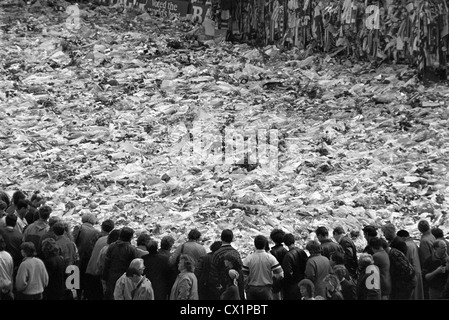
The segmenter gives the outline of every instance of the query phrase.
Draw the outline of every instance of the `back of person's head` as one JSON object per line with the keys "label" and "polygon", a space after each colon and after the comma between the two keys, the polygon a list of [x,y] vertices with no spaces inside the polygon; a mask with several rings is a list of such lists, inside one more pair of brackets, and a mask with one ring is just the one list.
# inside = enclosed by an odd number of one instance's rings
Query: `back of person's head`
{"label": "back of person's head", "polygon": [[7,209],[8,206],[6,202],[0,199],[0,210],[4,210]]}
{"label": "back of person's head", "polygon": [[214,241],[210,246],[210,251],[213,252],[217,251],[221,246],[222,245],[222,241]]}
{"label": "back of person's head", "polygon": [[38,211],[39,217],[40,219],[44,220],[48,220],[52,212],[52,208],[51,207],[47,205],[42,205],[44,206],[39,207]]}
{"label": "back of person's head", "polygon": [[381,227],[381,229],[385,237],[388,241],[390,241],[395,238],[396,234],[396,227],[391,223],[387,223]]}
{"label": "back of person's head", "polygon": [[256,249],[260,250],[263,249],[265,250],[266,246],[268,242],[268,240],[265,236],[261,235],[257,235],[254,240],[254,244]]}
{"label": "back of person's head", "polygon": [[327,238],[329,234],[327,228],[323,226],[321,226],[317,228],[315,232],[317,236],[321,236],[325,238]]}
{"label": "back of person's head", "polygon": [[149,233],[144,232],[138,235],[136,242],[137,246],[146,246],[147,242],[152,239]]}
{"label": "back of person's head", "polygon": [[293,234],[289,233],[288,233],[284,235],[283,240],[284,244],[287,246],[293,245],[295,243],[295,239]]}
{"label": "back of person's head", "polygon": [[334,273],[340,281],[341,281],[346,278],[348,274],[348,270],[347,269],[344,265],[338,264],[339,265],[335,265],[332,269]]}
{"label": "back of person's head", "polygon": [[132,239],[134,234],[134,230],[132,228],[124,226],[120,231],[119,239],[126,242],[130,242]]}
{"label": "back of person's head", "polygon": [[0,233],[0,252],[6,250],[6,242],[2,235]]}
{"label": "back of person's head", "polygon": [[17,203],[16,204],[17,210],[21,210],[21,209],[29,207],[29,203],[28,200],[24,199],[19,199]]}
{"label": "back of person's head", "polygon": [[328,274],[323,278],[323,282],[327,284],[327,288],[330,289],[330,292],[339,291],[341,291],[341,286],[340,281],[336,275],[334,274]]}
{"label": "back of person's head", "polygon": [[9,195],[5,192],[0,190],[0,200],[3,200],[6,204],[6,208],[9,207],[11,202],[10,201]]}
{"label": "back of person's head", "polygon": [[50,228],[52,228],[56,223],[61,221],[61,218],[57,216],[50,216],[48,222]]}
{"label": "back of person's head", "polygon": [[276,244],[282,244],[284,241],[285,232],[282,229],[276,228],[272,230],[270,234],[270,239]]}
{"label": "back of person's head", "polygon": [[5,222],[6,226],[13,227],[15,227],[17,223],[17,219],[18,219],[16,215],[12,213],[11,214],[7,214],[5,217]]}
{"label": "back of person's head", "polygon": [[38,189],[37,191],[33,192],[33,193],[30,198],[30,202],[33,202],[40,203],[44,202],[44,197]]}
{"label": "back of person's head", "polygon": [[13,204],[17,205],[19,201],[20,200],[24,200],[26,199],[26,195],[23,191],[19,190],[18,190],[14,192],[12,196],[12,200]]}
{"label": "back of person's head", "polygon": [[311,254],[316,254],[321,253],[321,247],[320,243],[316,240],[311,240],[307,242],[306,247],[306,251],[307,249],[310,253]]}
{"label": "back of person's head", "polygon": [[36,250],[35,246],[33,242],[23,242],[20,247],[23,252],[25,253],[26,257],[34,257],[36,254]]}
{"label": "back of person's head", "polygon": [[149,254],[153,254],[157,253],[158,249],[158,241],[149,239],[146,243],[147,252],[148,250]]}
{"label": "back of person's head", "polygon": [[242,267],[242,263],[240,258],[238,254],[234,251],[229,251],[231,252],[227,252],[223,257],[224,260],[228,260],[234,266],[231,268],[236,269],[241,269]]}
{"label": "back of person's head", "polygon": [[161,240],[161,249],[166,250],[170,250],[173,246],[175,242],[175,240],[172,236],[168,235],[166,236],[164,236]]}
{"label": "back of person's head", "polygon": [[366,236],[373,237],[377,237],[377,231],[376,227],[370,225],[363,227],[363,231],[365,235]]}
{"label": "back of person's head", "polygon": [[59,221],[55,223],[52,228],[53,231],[56,236],[60,236],[64,234],[65,230],[65,226],[63,222],[61,221]]}
{"label": "back of person's head", "polygon": [[107,243],[108,245],[118,240],[119,239],[120,231],[119,229],[113,229],[108,235],[107,239]]}
{"label": "back of person's head", "polygon": [[234,235],[233,234],[232,230],[228,229],[226,229],[222,231],[221,236],[221,241],[228,243],[231,243],[233,240]]}
{"label": "back of person's head", "polygon": [[418,230],[422,233],[426,232],[430,230],[430,226],[428,221],[426,220],[420,220],[418,223]]}
{"label": "back of person's head", "polygon": [[127,269],[126,274],[127,277],[131,277],[134,275],[141,275],[143,272],[144,268],[145,268],[143,259],[141,258],[134,258],[130,263]]}
{"label": "back of person's head", "polygon": [[114,221],[111,219],[107,219],[103,221],[101,225],[101,229],[105,232],[108,233],[112,231],[114,229],[115,225]]}
{"label": "back of person's head", "polygon": [[194,259],[191,255],[185,254],[181,254],[180,257],[179,261],[183,261],[184,263],[184,268],[189,272],[194,272],[196,263]]}
{"label": "back of person's head", "polygon": [[330,257],[331,258],[330,260],[334,262],[337,265],[344,265],[345,263],[345,254],[341,252],[337,251],[336,251],[332,253]]}
{"label": "back of person's head", "polygon": [[53,238],[47,238],[43,240],[41,246],[42,253],[46,258],[59,255],[60,251],[60,249],[56,242]]}
{"label": "back of person's head", "polygon": [[380,250],[382,247],[383,249],[383,242],[381,238],[377,237],[374,237],[369,240],[369,246],[373,248],[373,249]]}
{"label": "back of person's head", "polygon": [[81,219],[82,223],[89,223],[93,225],[95,225],[98,221],[95,215],[96,214],[90,213],[84,213]]}
{"label": "back of person's head", "polygon": [[368,253],[361,253],[358,260],[358,268],[361,270],[363,270],[370,265],[374,265],[374,261],[372,255]]}
{"label": "back of person's head", "polygon": [[396,237],[391,241],[390,246],[392,248],[394,248],[400,251],[406,255],[407,255],[407,245],[400,237]]}
{"label": "back of person's head", "polygon": [[396,235],[399,237],[403,238],[407,238],[411,236],[410,235],[408,231],[403,229],[402,229],[398,231],[397,231]]}
{"label": "back of person's head", "polygon": [[438,227],[435,227],[431,229],[431,232],[437,240],[439,238],[444,238],[444,234],[443,230]]}
{"label": "back of person's head", "polygon": [[434,241],[432,245],[433,249],[437,249],[445,245],[446,244],[444,240],[440,239],[438,239]]}
{"label": "back of person's head", "polygon": [[201,236],[201,232],[197,229],[196,228],[191,230],[190,231],[188,234],[188,239],[191,240],[195,240],[193,241],[199,240]]}
{"label": "back of person's head", "polygon": [[344,229],[342,228],[344,227],[338,226],[336,227],[335,227],[333,231],[333,235],[340,235],[345,233]]}
{"label": "back of person's head", "polygon": [[298,283],[298,287],[303,287],[305,288],[307,293],[309,296],[310,297],[314,297],[315,295],[315,286],[313,282],[309,279],[303,279]]}

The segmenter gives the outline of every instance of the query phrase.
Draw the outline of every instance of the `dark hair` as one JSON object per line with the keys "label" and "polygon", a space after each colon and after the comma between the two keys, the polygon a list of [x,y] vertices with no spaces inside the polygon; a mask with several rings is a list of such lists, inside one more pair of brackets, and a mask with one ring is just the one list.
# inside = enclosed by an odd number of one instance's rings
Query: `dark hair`
{"label": "dark hair", "polygon": [[107,244],[110,244],[118,240],[119,239],[120,231],[121,230],[115,229],[108,234],[107,240]]}
{"label": "dark hair", "polygon": [[191,240],[196,240],[200,239],[201,235],[201,232],[197,229],[196,228],[191,230],[190,231],[188,234],[188,239]]}
{"label": "dark hair", "polygon": [[343,227],[339,226],[338,226],[334,228],[333,233],[333,234],[337,234],[338,235],[343,234],[345,233]]}
{"label": "dark hair", "polygon": [[404,255],[407,255],[407,244],[403,240],[398,237],[396,237],[391,241],[390,246],[392,248],[394,248],[404,253]]}
{"label": "dark hair", "polygon": [[320,243],[316,240],[309,240],[306,245],[306,249],[312,254],[322,253],[321,252],[321,247]]}
{"label": "dark hair", "polygon": [[233,234],[232,230],[228,229],[226,229],[222,231],[221,235],[221,239],[223,242],[230,243],[233,241]]}
{"label": "dark hair", "polygon": [[288,233],[286,234],[285,234],[283,238],[283,242],[284,242],[286,246],[289,246],[295,243],[295,239],[293,234],[289,233]]}
{"label": "dark hair", "polygon": [[427,220],[422,220],[420,221],[419,221],[418,225],[418,229],[421,233],[428,232],[426,231],[430,230],[430,226]]}
{"label": "dark hair", "polygon": [[132,239],[134,234],[134,230],[132,228],[128,227],[123,227],[120,231],[119,239],[126,242],[130,242]]}
{"label": "dark hair", "polygon": [[398,231],[397,231],[396,235],[399,237],[409,237],[410,235],[408,231],[403,229],[402,229]]}
{"label": "dark hair", "polygon": [[242,269],[242,262],[240,258],[236,252],[234,251],[230,251],[225,254],[223,258],[225,260],[227,260],[232,263],[233,267],[231,268],[238,270]]}
{"label": "dark hair", "polygon": [[366,226],[363,228],[363,232],[368,236],[372,237],[376,237],[377,235],[377,231],[375,227],[373,226]]}
{"label": "dark hair", "polygon": [[281,229],[276,228],[271,231],[270,236],[271,240],[276,244],[282,244],[284,241],[285,232]]}
{"label": "dark hair", "polygon": [[341,281],[345,278],[348,278],[348,272],[347,268],[344,265],[340,264],[336,264],[332,269],[334,274],[338,277],[339,281]]}
{"label": "dark hair", "polygon": [[114,221],[111,219],[107,219],[103,221],[101,225],[101,229],[105,232],[108,233],[112,231],[114,229],[115,225]]}
{"label": "dark hair", "polygon": [[26,195],[23,191],[19,190],[18,190],[14,192],[12,196],[12,203],[16,205],[17,207],[19,200],[24,200],[26,199]]}
{"label": "dark hair", "polygon": [[146,243],[147,252],[148,250],[149,254],[153,254],[157,253],[158,249],[158,241],[149,239]]}
{"label": "dark hair", "polygon": [[7,193],[3,191],[0,191],[0,200],[3,200],[5,202],[7,207],[11,206],[10,205],[10,199]]}
{"label": "dark hair", "polygon": [[57,216],[51,216],[48,221],[49,227],[52,228],[56,223],[61,221],[61,218]]}
{"label": "dark hair", "polygon": [[59,236],[64,234],[65,230],[65,227],[63,222],[62,221],[58,221],[53,225],[52,229],[55,234],[55,235]]}
{"label": "dark hair", "polygon": [[383,248],[383,242],[381,238],[377,237],[374,237],[370,239],[368,244],[370,244],[368,245],[374,249],[378,249],[376,250]]}
{"label": "dark hair", "polygon": [[20,247],[25,253],[26,256],[28,257],[32,257],[36,255],[36,250],[35,246],[33,242],[23,242]]}
{"label": "dark hair", "polygon": [[30,198],[30,202],[37,201],[39,202],[43,200],[44,198],[41,194],[39,190],[37,191],[35,191]]}
{"label": "dark hair", "polygon": [[143,232],[138,237],[136,241],[137,246],[141,245],[146,246],[148,241],[152,239],[151,238],[150,234]]}
{"label": "dark hair", "polygon": [[315,286],[313,282],[309,279],[303,279],[298,283],[298,287],[303,287],[305,288],[307,292],[310,297],[314,297],[315,295]]}
{"label": "dark hair", "polygon": [[2,235],[0,233],[0,252],[5,250],[6,248],[6,242]]}
{"label": "dark hair", "polygon": [[161,249],[168,250],[170,250],[172,247],[175,241],[173,237],[168,235],[166,236],[165,236],[161,239],[161,243],[160,245]]}
{"label": "dark hair", "polygon": [[435,227],[431,229],[431,232],[437,240],[439,238],[444,238],[444,234],[443,230],[438,227]]}
{"label": "dark hair", "polygon": [[60,249],[56,242],[53,238],[47,238],[43,240],[41,246],[42,254],[47,258],[59,255],[60,251]]}
{"label": "dark hair", "polygon": [[5,222],[6,226],[15,227],[17,222],[17,217],[16,215],[12,213],[13,214],[7,214],[5,218]]}
{"label": "dark hair", "polygon": [[323,226],[321,226],[317,228],[315,232],[317,236],[320,235],[324,237],[328,237],[329,234],[327,228]]}
{"label": "dark hair", "polygon": [[212,252],[214,252],[218,250],[222,245],[222,241],[214,241],[210,246],[211,253]]}
{"label": "dark hair", "polygon": [[336,265],[341,265],[345,264],[345,254],[341,252],[336,251],[332,253],[330,257],[332,261],[334,261]]}
{"label": "dark hair", "polygon": [[256,249],[261,250],[261,249],[265,249],[267,244],[268,240],[265,236],[261,235],[257,235],[254,240],[254,244]]}
{"label": "dark hair", "polygon": [[43,205],[38,209],[39,217],[39,218],[44,220],[48,220],[52,211],[52,209],[51,207],[47,205]]}
{"label": "dark hair", "polygon": [[25,208],[29,206],[29,204],[28,200],[24,199],[19,199],[16,204],[17,208],[17,210],[19,210],[23,208]]}
{"label": "dark hair", "polygon": [[186,270],[190,272],[194,272],[196,263],[193,257],[187,254],[181,254],[179,260],[180,261],[184,261],[184,267]]}

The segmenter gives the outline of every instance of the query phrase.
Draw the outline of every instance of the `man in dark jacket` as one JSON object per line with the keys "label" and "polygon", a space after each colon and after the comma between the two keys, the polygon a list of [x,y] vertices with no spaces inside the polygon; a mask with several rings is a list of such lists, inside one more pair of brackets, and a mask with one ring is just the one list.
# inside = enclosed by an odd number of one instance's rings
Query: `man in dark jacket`
{"label": "man in dark jacket", "polygon": [[109,245],[106,254],[102,278],[106,283],[105,300],[113,300],[113,294],[116,282],[127,270],[132,260],[138,257],[137,249],[131,243],[134,233],[134,229],[127,227],[123,227],[120,232],[119,240]]}
{"label": "man in dark jacket", "polygon": [[344,264],[350,275],[353,279],[357,279],[357,269],[358,265],[357,256],[357,250],[355,245],[353,241],[349,236],[345,234],[344,230],[340,225],[333,230],[333,236],[337,243],[343,248],[345,260]]}
{"label": "man in dark jacket", "polygon": [[40,240],[43,235],[48,232],[50,227],[48,221],[49,218],[52,211],[51,207],[44,205],[39,208],[38,211],[39,219],[30,224],[24,231],[23,236],[23,242],[33,242],[36,249],[40,247]]}
{"label": "man in dark jacket", "polygon": [[337,243],[329,239],[329,233],[326,227],[322,226],[321,226],[316,229],[316,235],[318,240],[319,240],[321,247],[321,254],[326,257],[330,260],[331,255],[335,252],[344,252],[342,247]]}
{"label": "man in dark jacket", "polygon": [[298,284],[305,276],[305,270],[308,257],[305,251],[295,246],[295,240],[293,234],[288,234],[284,235],[283,242],[289,249],[282,261],[282,269],[284,270],[283,287],[283,300],[300,300],[301,296],[300,290]]}

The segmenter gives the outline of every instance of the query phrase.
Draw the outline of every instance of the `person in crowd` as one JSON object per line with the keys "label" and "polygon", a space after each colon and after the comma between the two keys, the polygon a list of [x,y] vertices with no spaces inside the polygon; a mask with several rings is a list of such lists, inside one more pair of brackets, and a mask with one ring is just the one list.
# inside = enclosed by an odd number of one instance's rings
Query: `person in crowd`
{"label": "person in crowd", "polygon": [[301,293],[300,294],[298,283],[305,277],[305,273],[306,265],[308,257],[304,250],[298,248],[295,244],[295,239],[293,234],[289,233],[284,235],[283,241],[288,248],[288,252],[286,253],[284,257],[281,265],[284,272],[284,277],[282,281],[283,290],[283,300],[296,300],[300,299]]}
{"label": "person in crowd", "polygon": [[169,300],[198,300],[198,288],[197,279],[194,272],[196,262],[194,257],[188,254],[181,254],[178,265],[179,273],[173,285],[170,293]]}
{"label": "person in crowd", "polygon": [[432,236],[433,234],[436,240],[441,240],[445,241],[446,245],[448,248],[447,252],[449,255],[449,241],[444,237],[444,233],[442,229],[438,227],[433,227],[431,230]]}
{"label": "person in crowd", "polygon": [[[280,264],[282,264],[285,255],[288,251],[283,244],[285,233],[282,229],[276,228],[271,231],[270,235],[270,239],[276,244],[270,249],[270,253],[277,259]],[[278,281],[274,278],[273,289],[274,300],[283,300],[283,294],[282,289],[283,285],[282,281]]]}
{"label": "person in crowd", "polygon": [[85,288],[85,295],[86,299],[91,300],[103,300],[103,289],[101,281],[101,275],[99,270],[97,267],[97,262],[100,252],[103,247],[107,245],[108,236],[115,226],[115,222],[111,219],[107,219],[102,222],[101,227],[101,231],[100,236],[96,242],[93,248],[86,268],[85,277],[88,284]]}
{"label": "person in crowd", "polygon": [[[428,220],[420,220],[418,223],[418,230],[420,231],[421,235],[418,248],[419,248],[419,254],[421,267],[423,268],[424,262],[427,258],[431,257],[433,253],[433,244],[436,240],[434,236],[431,232],[430,226]],[[429,299],[429,292],[428,283],[423,276],[424,295],[424,299]]]}
{"label": "person in crowd", "polygon": [[27,220],[26,222],[25,215],[27,214],[29,206],[28,201],[25,199],[20,199],[22,200],[18,200],[17,204],[15,205],[16,209],[13,213],[17,216],[17,220],[15,228],[23,235],[25,229],[28,225]]}
{"label": "person in crowd", "polygon": [[172,236],[168,235],[166,235],[161,239],[160,250],[159,248],[159,253],[166,255],[168,258],[170,257],[172,253],[171,251],[173,246],[175,242],[175,240]]}
{"label": "person in crowd", "polygon": [[6,212],[7,204],[2,200],[0,200],[0,228],[4,226],[5,226],[4,217],[6,216]]}
{"label": "person in crowd", "polygon": [[222,241],[218,240],[213,242],[210,246],[210,251],[206,255],[202,256],[198,262],[197,266],[195,269],[195,274],[197,278],[198,282],[198,288],[199,300],[208,300],[212,297],[215,292],[215,288],[211,286],[210,276],[210,272],[212,256],[222,245]]}
{"label": "person in crowd", "polygon": [[383,225],[382,224],[381,230],[388,244],[389,246],[393,240],[396,236],[396,227],[391,223],[387,223]]}
{"label": "person in crowd", "polygon": [[4,191],[2,190],[0,190],[0,201],[3,201],[6,205],[5,209],[4,207],[5,213],[6,215],[6,209],[10,206],[11,202],[9,195]]}
{"label": "person in crowd", "polygon": [[48,275],[48,284],[45,288],[43,294],[43,300],[63,300],[65,296],[64,294],[66,289],[65,282],[65,275],[66,265],[64,259],[60,254],[60,250],[55,240],[50,238],[44,240],[42,244],[42,252],[44,257],[43,261]]}
{"label": "person in crowd", "polygon": [[[221,295],[224,290],[226,286],[227,269],[224,263],[224,258],[225,254],[231,251],[237,256],[241,259],[240,253],[233,247],[231,243],[233,242],[234,236],[232,230],[228,229],[224,229],[221,233],[220,239],[222,243],[221,247],[212,255],[210,277],[210,287],[212,291],[215,287],[215,293],[211,295],[211,300],[219,300]],[[245,296],[243,287],[239,287],[240,296],[241,298]]]}
{"label": "person in crowd", "polygon": [[337,265],[336,265],[332,268],[333,272],[338,279],[340,283],[341,288],[341,292],[343,296],[344,300],[357,300],[357,289],[356,278],[352,278],[349,274],[347,269],[343,264],[339,264]]}
{"label": "person in crowd", "polygon": [[43,196],[39,190],[34,192],[29,200],[29,210],[25,217],[29,226],[31,224],[34,222],[39,219],[39,208],[44,205],[45,205],[46,201],[44,196]]}
{"label": "person in crowd", "polygon": [[130,262],[129,266],[126,271],[116,282],[114,289],[114,300],[154,300],[154,293],[151,281],[147,278],[144,273],[145,267],[144,262],[142,258],[135,258]]}
{"label": "person in crowd", "polygon": [[407,258],[414,268],[415,272],[415,288],[412,294],[412,300],[424,300],[424,294],[422,274],[421,265],[419,257],[419,250],[418,246],[410,236],[409,232],[407,230],[401,229],[396,234],[399,239],[405,242],[407,249],[406,254]]}
{"label": "person in crowd", "polygon": [[27,226],[23,233],[23,242],[33,242],[36,248],[39,248],[40,244],[40,240],[43,235],[48,232],[50,227],[48,222],[52,209],[50,206],[45,205],[38,208],[38,214],[39,218]]}
{"label": "person in crowd", "polygon": [[247,284],[246,294],[247,300],[273,300],[273,291],[272,293],[273,278],[284,278],[284,273],[282,267],[273,255],[265,251],[265,249],[268,239],[262,235],[257,235],[254,240],[255,252],[247,256],[243,261],[243,266],[242,268],[245,279],[245,283]]}
{"label": "person in crowd", "polygon": [[382,239],[378,237],[375,237],[370,239],[369,245],[372,249],[374,253],[372,256],[375,264],[379,269],[380,275],[381,296],[382,300],[389,300],[391,292],[391,285],[390,264],[390,260],[388,254],[384,248]]}
{"label": "person in crowd", "polygon": [[395,231],[395,236],[387,249],[390,261],[391,289],[391,293],[390,300],[410,300],[414,289],[415,289],[416,285],[415,269],[406,256],[407,250],[407,246],[404,241],[397,237]]}
{"label": "person in crowd", "polygon": [[18,204],[20,200],[24,200],[27,204],[29,203],[25,200],[27,199],[27,195],[21,190],[16,190],[13,194],[11,200],[11,201],[7,209],[6,208],[6,213],[15,213],[18,209]]}
{"label": "person in crowd", "polygon": [[36,257],[36,250],[34,244],[31,242],[23,242],[21,245],[21,252],[24,258],[18,269],[15,281],[15,285],[17,293],[17,300],[42,300],[45,287],[48,285],[49,279],[46,268],[42,260]]}
{"label": "person in crowd", "polygon": [[102,287],[103,296],[103,300],[107,299],[106,298],[105,296],[106,290],[106,281],[103,279],[104,265],[106,255],[109,245],[113,243],[119,239],[120,231],[119,229],[113,229],[109,234],[107,237],[107,243],[104,247],[100,249],[96,263],[96,268],[98,271],[100,275]]}
{"label": "person in crowd", "polygon": [[321,254],[321,247],[320,243],[316,240],[309,240],[306,245],[306,249],[310,254],[306,263],[305,278],[309,279],[314,282],[316,295],[320,296],[325,297],[326,293],[326,287],[323,281],[324,277],[328,274],[332,273],[332,268],[329,259]]}
{"label": "person in crowd", "polygon": [[201,237],[201,233],[198,229],[194,228],[188,234],[188,240],[180,246],[179,245],[170,257],[169,260],[170,265],[176,267],[178,258],[182,254],[186,254],[191,255],[194,259],[196,264],[202,256],[206,255],[207,252],[203,245],[200,242]]}
{"label": "person in crowd", "polygon": [[333,241],[329,237],[329,233],[327,228],[323,226],[319,226],[315,231],[317,238],[320,243],[321,247],[321,254],[330,260],[330,256],[336,251],[344,253],[343,248],[337,243]]}
{"label": "person in crowd", "polygon": [[328,300],[344,300],[343,294],[342,294],[341,290],[342,290],[340,282],[337,276],[333,274],[327,274],[323,279],[326,289],[325,299]]}
{"label": "person in crowd", "polygon": [[[66,267],[70,265],[78,265],[79,260],[79,256],[77,247],[73,241],[72,241],[66,236],[64,223],[61,220],[53,225],[53,231],[55,235],[55,241],[59,248],[61,256],[63,257],[64,261]],[[46,239],[52,239],[51,237]]]}
{"label": "person in crowd", "polygon": [[168,258],[165,254],[161,254],[158,250],[158,242],[155,240],[149,240],[146,245],[147,255],[141,256],[144,262],[145,270],[145,274],[147,278],[151,281],[153,287],[154,293],[154,300],[168,300],[171,289],[174,282],[176,275],[172,269],[169,265]]}
{"label": "person in crowd", "polygon": [[13,288],[14,278],[14,262],[12,257],[9,252],[6,251],[6,244],[5,240],[0,233],[0,300],[14,300]]}
{"label": "person in crowd", "polygon": [[351,277],[356,280],[357,274],[358,263],[357,258],[357,250],[354,241],[346,234],[342,226],[336,226],[333,231],[333,236],[336,242],[343,248],[344,256],[344,264]]}
{"label": "person in crowd", "polygon": [[229,269],[228,273],[229,277],[227,280],[228,283],[225,290],[221,295],[220,300],[241,300],[240,294],[239,293],[238,280],[242,274],[237,271],[238,270],[233,269]]}
{"label": "person in crowd", "polygon": [[[239,275],[235,280],[235,284],[236,282],[239,292],[239,300],[245,300],[244,291],[240,291],[242,290],[240,289],[245,287],[243,269],[242,262],[239,255],[236,255],[235,252],[232,251],[228,252],[224,255],[224,262],[225,266],[228,271],[232,269],[239,273]],[[229,278],[226,278],[227,282],[225,280],[225,284],[230,285]]]}
{"label": "person in crowd", "polygon": [[301,294],[301,300],[315,300],[315,288],[314,284],[311,280],[304,278],[298,284],[299,289]]}
{"label": "person in crowd", "polygon": [[149,233],[145,232],[142,232],[137,238],[136,243],[136,247],[138,254],[138,258],[143,257],[143,256],[148,254],[147,247],[147,245],[148,241],[152,240],[152,239]]}
{"label": "person in crowd", "polygon": [[374,265],[374,260],[371,254],[367,253],[362,253],[358,259],[358,268],[357,291],[357,300],[381,300],[380,272],[378,266]]}
{"label": "person in crowd", "polygon": [[367,244],[363,251],[364,253],[368,253],[372,255],[374,254],[374,252],[370,246],[369,243],[371,238],[377,237],[378,233],[377,232],[377,228],[373,226],[369,225],[367,226],[366,226],[362,229],[364,237],[366,240]]}
{"label": "person in crowd", "polygon": [[48,239],[46,238],[51,238],[55,240],[56,240],[56,236],[53,231],[53,227],[56,222],[62,221],[60,217],[52,215],[51,215],[48,220],[48,224],[49,228],[47,232],[40,237],[39,242],[39,243],[36,249],[37,251],[37,256],[43,259],[42,250],[41,252],[41,247],[43,240]]}
{"label": "person in crowd", "polygon": [[14,279],[15,277],[19,266],[23,259],[22,253],[21,253],[22,235],[15,227],[17,220],[17,216],[13,214],[7,214],[5,217],[5,227],[0,228],[0,235],[4,238],[6,247],[5,250],[12,256],[14,264]]}
{"label": "person in crowd", "polygon": [[425,283],[427,284],[428,292],[428,299],[432,300],[441,299],[445,284],[448,280],[449,261],[449,257],[447,253],[447,246],[444,240],[435,240],[432,245],[433,245],[432,254],[424,262],[422,266],[422,271]]}
{"label": "person in crowd", "polygon": [[[86,291],[86,286],[89,287],[89,278],[85,276],[88,263],[92,254],[93,249],[97,240],[101,237],[100,231],[99,231],[94,227],[98,222],[98,221],[95,215],[91,213],[87,213],[82,216],[81,220],[82,224],[75,226],[72,233],[74,238],[74,242],[77,246],[79,257],[80,287],[77,295],[78,299],[87,299],[86,295]],[[87,292],[89,292],[88,288]]]}
{"label": "person in crowd", "polygon": [[137,248],[130,243],[134,234],[134,230],[129,227],[123,227],[120,231],[119,240],[109,245],[105,258],[102,279],[106,281],[106,287],[105,300],[113,300],[113,294],[116,282],[126,271],[132,260],[138,257]]}

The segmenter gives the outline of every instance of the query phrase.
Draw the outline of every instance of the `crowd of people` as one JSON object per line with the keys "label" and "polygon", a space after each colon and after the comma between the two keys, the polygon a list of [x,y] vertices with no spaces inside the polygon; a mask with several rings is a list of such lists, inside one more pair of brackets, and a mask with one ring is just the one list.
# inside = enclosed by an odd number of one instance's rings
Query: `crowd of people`
{"label": "crowd of people", "polygon": [[[221,235],[207,249],[201,240],[201,232],[194,227],[190,230],[184,243],[174,248],[175,240],[170,234],[157,241],[148,233],[137,234],[128,225],[117,229],[113,219],[106,219],[100,223],[93,213],[82,214],[81,223],[72,227],[62,218],[52,214],[52,209],[38,192],[29,197],[23,191],[15,191],[10,198],[6,192],[0,191],[0,300],[234,300],[404,300],[449,299],[449,269],[448,242],[440,228],[430,226],[428,220],[420,220],[417,225],[422,236],[414,240],[406,229],[396,230],[395,224],[389,223],[379,226],[367,225],[362,230],[367,245],[362,251],[357,249],[351,235],[340,226],[333,228],[331,234],[326,226],[320,226],[314,231],[316,236],[302,245],[295,235],[274,227],[269,235],[254,236],[254,250],[244,257],[233,245],[234,235],[231,229],[223,229]],[[67,270],[78,270],[74,274]]]}

